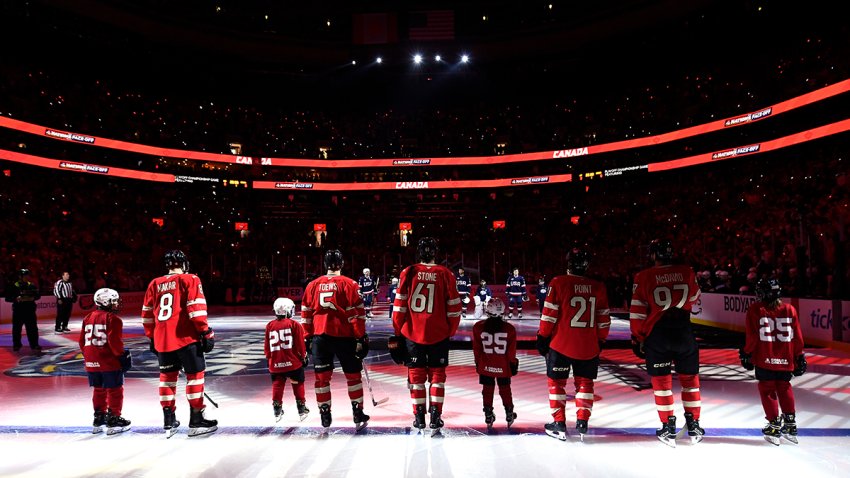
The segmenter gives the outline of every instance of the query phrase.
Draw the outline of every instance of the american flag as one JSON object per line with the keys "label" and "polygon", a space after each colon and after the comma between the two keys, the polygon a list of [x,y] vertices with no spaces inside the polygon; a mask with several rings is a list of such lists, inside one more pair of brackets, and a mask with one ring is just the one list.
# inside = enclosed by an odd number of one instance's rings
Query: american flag
{"label": "american flag", "polygon": [[454,40],[454,11],[450,10],[434,10],[432,11],[419,11],[410,13],[409,22],[409,40],[416,41]]}

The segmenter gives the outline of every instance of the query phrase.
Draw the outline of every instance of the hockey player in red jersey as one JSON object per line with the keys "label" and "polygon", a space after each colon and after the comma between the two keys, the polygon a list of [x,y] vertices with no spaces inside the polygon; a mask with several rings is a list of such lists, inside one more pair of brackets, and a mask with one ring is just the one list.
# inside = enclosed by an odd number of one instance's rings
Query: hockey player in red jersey
{"label": "hockey player in red jersey", "polygon": [[550,406],[554,421],[545,425],[544,429],[547,435],[566,441],[565,407],[566,403],[566,384],[572,367],[575,385],[576,428],[582,439],[588,430],[588,422],[594,402],[594,381],[597,377],[601,347],[610,330],[610,321],[607,294],[604,283],[583,276],[589,265],[589,255],[581,249],[573,248],[567,255],[567,274],[555,277],[550,283],[544,303],[537,340],[538,351],[546,358]]}
{"label": "hockey player in red jersey", "polygon": [[504,320],[505,306],[504,302],[498,298],[492,298],[483,309],[487,319],[478,321],[473,327],[473,351],[480,384],[483,386],[482,391],[485,421],[488,428],[492,428],[495,418],[493,403],[495,387],[498,382],[499,391],[505,411],[506,420],[509,429],[517,418],[512,400],[511,379],[518,372],[518,361],[516,355],[516,329]]}
{"label": "hockey player in red jersey", "polygon": [[312,281],[305,290],[301,311],[308,347],[311,351],[315,375],[315,391],[323,427],[328,428],[332,422],[331,408],[332,404],[330,383],[334,366],[334,358],[338,359],[347,381],[349,398],[352,404],[353,420],[358,431],[366,427],[370,417],[363,412],[362,360],[367,356],[369,349],[365,326],[366,315],[363,302],[360,296],[358,283],[340,273],[344,263],[342,253],[337,250],[328,250],[323,258],[327,274]]}
{"label": "hockey player in red jersey", "polygon": [[749,306],[746,317],[746,343],[740,354],[742,366],[748,370],[755,370],[759,393],[768,423],[762,430],[766,440],[775,445],[779,445],[781,436],[797,444],[797,434],[795,400],[790,381],[792,376],[801,376],[806,372],[807,364],[803,350],[804,342],[796,309],[791,305],[780,301],[781,289],[779,282],[774,279],[762,279],[756,284],[755,293],[758,300]]}
{"label": "hockey player in red jersey", "polygon": [[449,352],[449,338],[455,334],[460,323],[461,305],[454,274],[444,266],[436,265],[437,241],[431,237],[424,237],[418,242],[417,253],[420,263],[412,265],[402,271],[394,305],[393,322],[394,334],[387,343],[395,363],[405,363],[408,367],[408,379],[414,415],[413,426],[418,429],[425,429],[426,392],[425,381],[430,382],[430,427],[435,435],[443,426],[442,414],[445,391],[446,372]]}
{"label": "hockey player in red jersey", "polygon": [[699,424],[701,405],[699,382],[699,349],[691,328],[690,313],[700,294],[694,271],[689,266],[673,264],[675,254],[672,243],[666,240],[655,240],[649,245],[650,255],[655,265],[635,275],[630,310],[630,322],[633,350],[639,358],[645,358],[647,371],[650,376],[661,427],[656,432],[656,436],[667,445],[675,447],[676,429],[671,368],[675,367],[682,387],[681,395],[685,413],[687,432],[693,443],[703,440],[704,431]]}
{"label": "hockey player in red jersey", "polygon": [[107,426],[107,434],[112,435],[129,430],[131,422],[122,417],[124,373],[131,369],[132,360],[128,350],[124,349],[122,336],[123,322],[117,314],[121,306],[119,294],[114,289],[102,288],[95,292],[93,299],[97,309],[87,314],[83,320],[79,341],[90,386],[93,388],[94,419],[92,433],[101,433]]}
{"label": "hockey player in red jersey", "polygon": [[142,308],[142,321],[146,336],[151,339],[151,351],[158,356],[160,375],[159,394],[164,417],[164,427],[167,438],[175,434],[180,424],[175,415],[177,382],[180,370],[184,371],[187,380],[186,397],[190,406],[189,436],[199,436],[217,431],[217,421],[205,418],[204,389],[205,353],[212,352],[214,345],[214,333],[207,323],[207,307],[202,285],[198,276],[188,273],[188,262],[184,253],[178,249],[165,252],[164,262],[169,274],[152,280],[147,289]]}
{"label": "hockey player in red jersey", "polygon": [[264,341],[264,353],[267,359],[272,382],[272,401],[275,420],[279,422],[283,415],[282,399],[287,378],[290,379],[300,420],[304,421],[310,410],[306,407],[305,388],[305,368],[308,362],[306,353],[303,326],[293,318],[295,309],[295,303],[290,298],[277,298],[273,305],[273,310],[276,317],[266,325]]}

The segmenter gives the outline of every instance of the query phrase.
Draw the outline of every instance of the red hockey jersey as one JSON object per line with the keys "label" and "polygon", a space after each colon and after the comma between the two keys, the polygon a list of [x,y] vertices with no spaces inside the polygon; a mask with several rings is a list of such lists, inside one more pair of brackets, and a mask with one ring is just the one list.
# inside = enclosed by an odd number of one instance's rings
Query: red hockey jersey
{"label": "red hockey jersey", "polygon": [[485,330],[486,319],[477,322],[473,327],[473,349],[477,372],[481,375],[500,378],[505,377],[511,377],[511,364],[516,362],[516,329],[510,324],[503,321],[500,325],[500,330],[494,332]]}
{"label": "red hockey jersey", "polygon": [[264,352],[267,359],[270,373],[283,373],[298,369],[303,366],[303,360],[306,354],[304,339],[304,329],[300,323],[290,318],[270,320],[265,329]]}
{"label": "red hockey jersey", "polygon": [[697,284],[695,274],[689,266],[681,265],[663,265],[649,268],[637,273],[634,279],[633,292],[630,309],[630,319],[631,333],[641,341],[645,340],[655,325],[667,310],[674,307],[690,312],[700,295],[700,290]]}
{"label": "red hockey jersey", "polygon": [[796,357],[803,353],[804,341],[796,309],[792,305],[784,303],[774,309],[767,308],[763,302],[755,302],[748,307],[746,318],[746,340],[744,351],[752,355],[752,364],[758,367],[776,371],[794,371]]}
{"label": "red hockey jersey", "polygon": [[339,274],[329,274],[318,278],[308,284],[302,300],[301,313],[305,334],[309,336],[326,334],[330,336],[359,338],[365,334],[365,309],[359,293],[359,284],[352,279]]}
{"label": "red hockey jersey", "polygon": [[551,282],[545,301],[538,334],[544,337],[551,337],[550,347],[565,356],[579,360],[589,360],[600,354],[599,341],[607,338],[610,330],[610,320],[607,293],[604,283],[581,276],[568,274],[555,277]]}
{"label": "red hockey jersey", "polygon": [[200,340],[200,333],[208,329],[206,301],[200,279],[194,274],[182,273],[184,274],[170,274],[154,279],[147,288],[142,308],[142,321],[146,336],[153,339],[157,352],[170,352]]}
{"label": "red hockey jersey", "polygon": [[444,340],[454,335],[460,323],[461,304],[454,274],[444,266],[420,263],[408,267],[400,273],[399,283],[394,304],[393,319],[393,326],[396,335],[402,335],[418,344],[433,344]]}
{"label": "red hockey jersey", "polygon": [[119,358],[123,354],[124,346],[122,337],[123,321],[115,314],[102,310],[93,310],[83,320],[79,341],[79,345],[83,355],[84,365],[87,372],[105,372],[121,370]]}

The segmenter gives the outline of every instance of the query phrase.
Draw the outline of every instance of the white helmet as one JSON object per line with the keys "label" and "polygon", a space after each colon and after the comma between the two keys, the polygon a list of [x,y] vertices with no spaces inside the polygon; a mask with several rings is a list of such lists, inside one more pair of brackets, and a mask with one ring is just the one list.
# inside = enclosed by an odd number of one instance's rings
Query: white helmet
{"label": "white helmet", "polygon": [[492,297],[486,304],[484,312],[487,316],[492,317],[503,317],[505,310],[505,305],[502,299],[496,297]]}
{"label": "white helmet", "polygon": [[394,277],[391,280],[391,282],[393,285],[398,284],[399,280],[398,278]]}
{"label": "white helmet", "polygon": [[295,304],[291,299],[287,298],[279,298],[275,300],[273,306],[274,314],[279,317],[283,317],[290,318],[294,316],[295,310]]}
{"label": "white helmet", "polygon": [[114,311],[118,310],[121,305],[121,300],[117,291],[109,288],[101,288],[96,291],[93,297],[95,304],[100,308],[105,310]]}
{"label": "white helmet", "polygon": [[369,275],[370,273],[370,269],[368,268],[364,268],[363,270],[363,274],[365,275]]}

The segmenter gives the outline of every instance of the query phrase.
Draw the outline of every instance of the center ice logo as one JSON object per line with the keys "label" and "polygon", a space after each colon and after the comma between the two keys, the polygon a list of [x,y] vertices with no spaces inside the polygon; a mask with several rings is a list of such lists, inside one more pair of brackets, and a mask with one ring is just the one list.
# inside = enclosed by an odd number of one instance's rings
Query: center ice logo
{"label": "center ice logo", "polygon": [[[220,376],[239,375],[268,374],[268,364],[263,352],[262,332],[246,332],[234,334],[228,334],[225,338],[218,334],[215,349],[206,356],[206,375],[216,375]],[[21,358],[16,366],[6,371],[6,375],[18,377],[85,376],[83,358],[78,346],[73,345],[46,349],[41,357],[30,356]],[[129,378],[143,378],[158,377],[159,372],[157,357],[148,350],[148,338],[133,338],[125,340],[125,347],[129,349],[133,358],[133,368],[125,375]]]}

